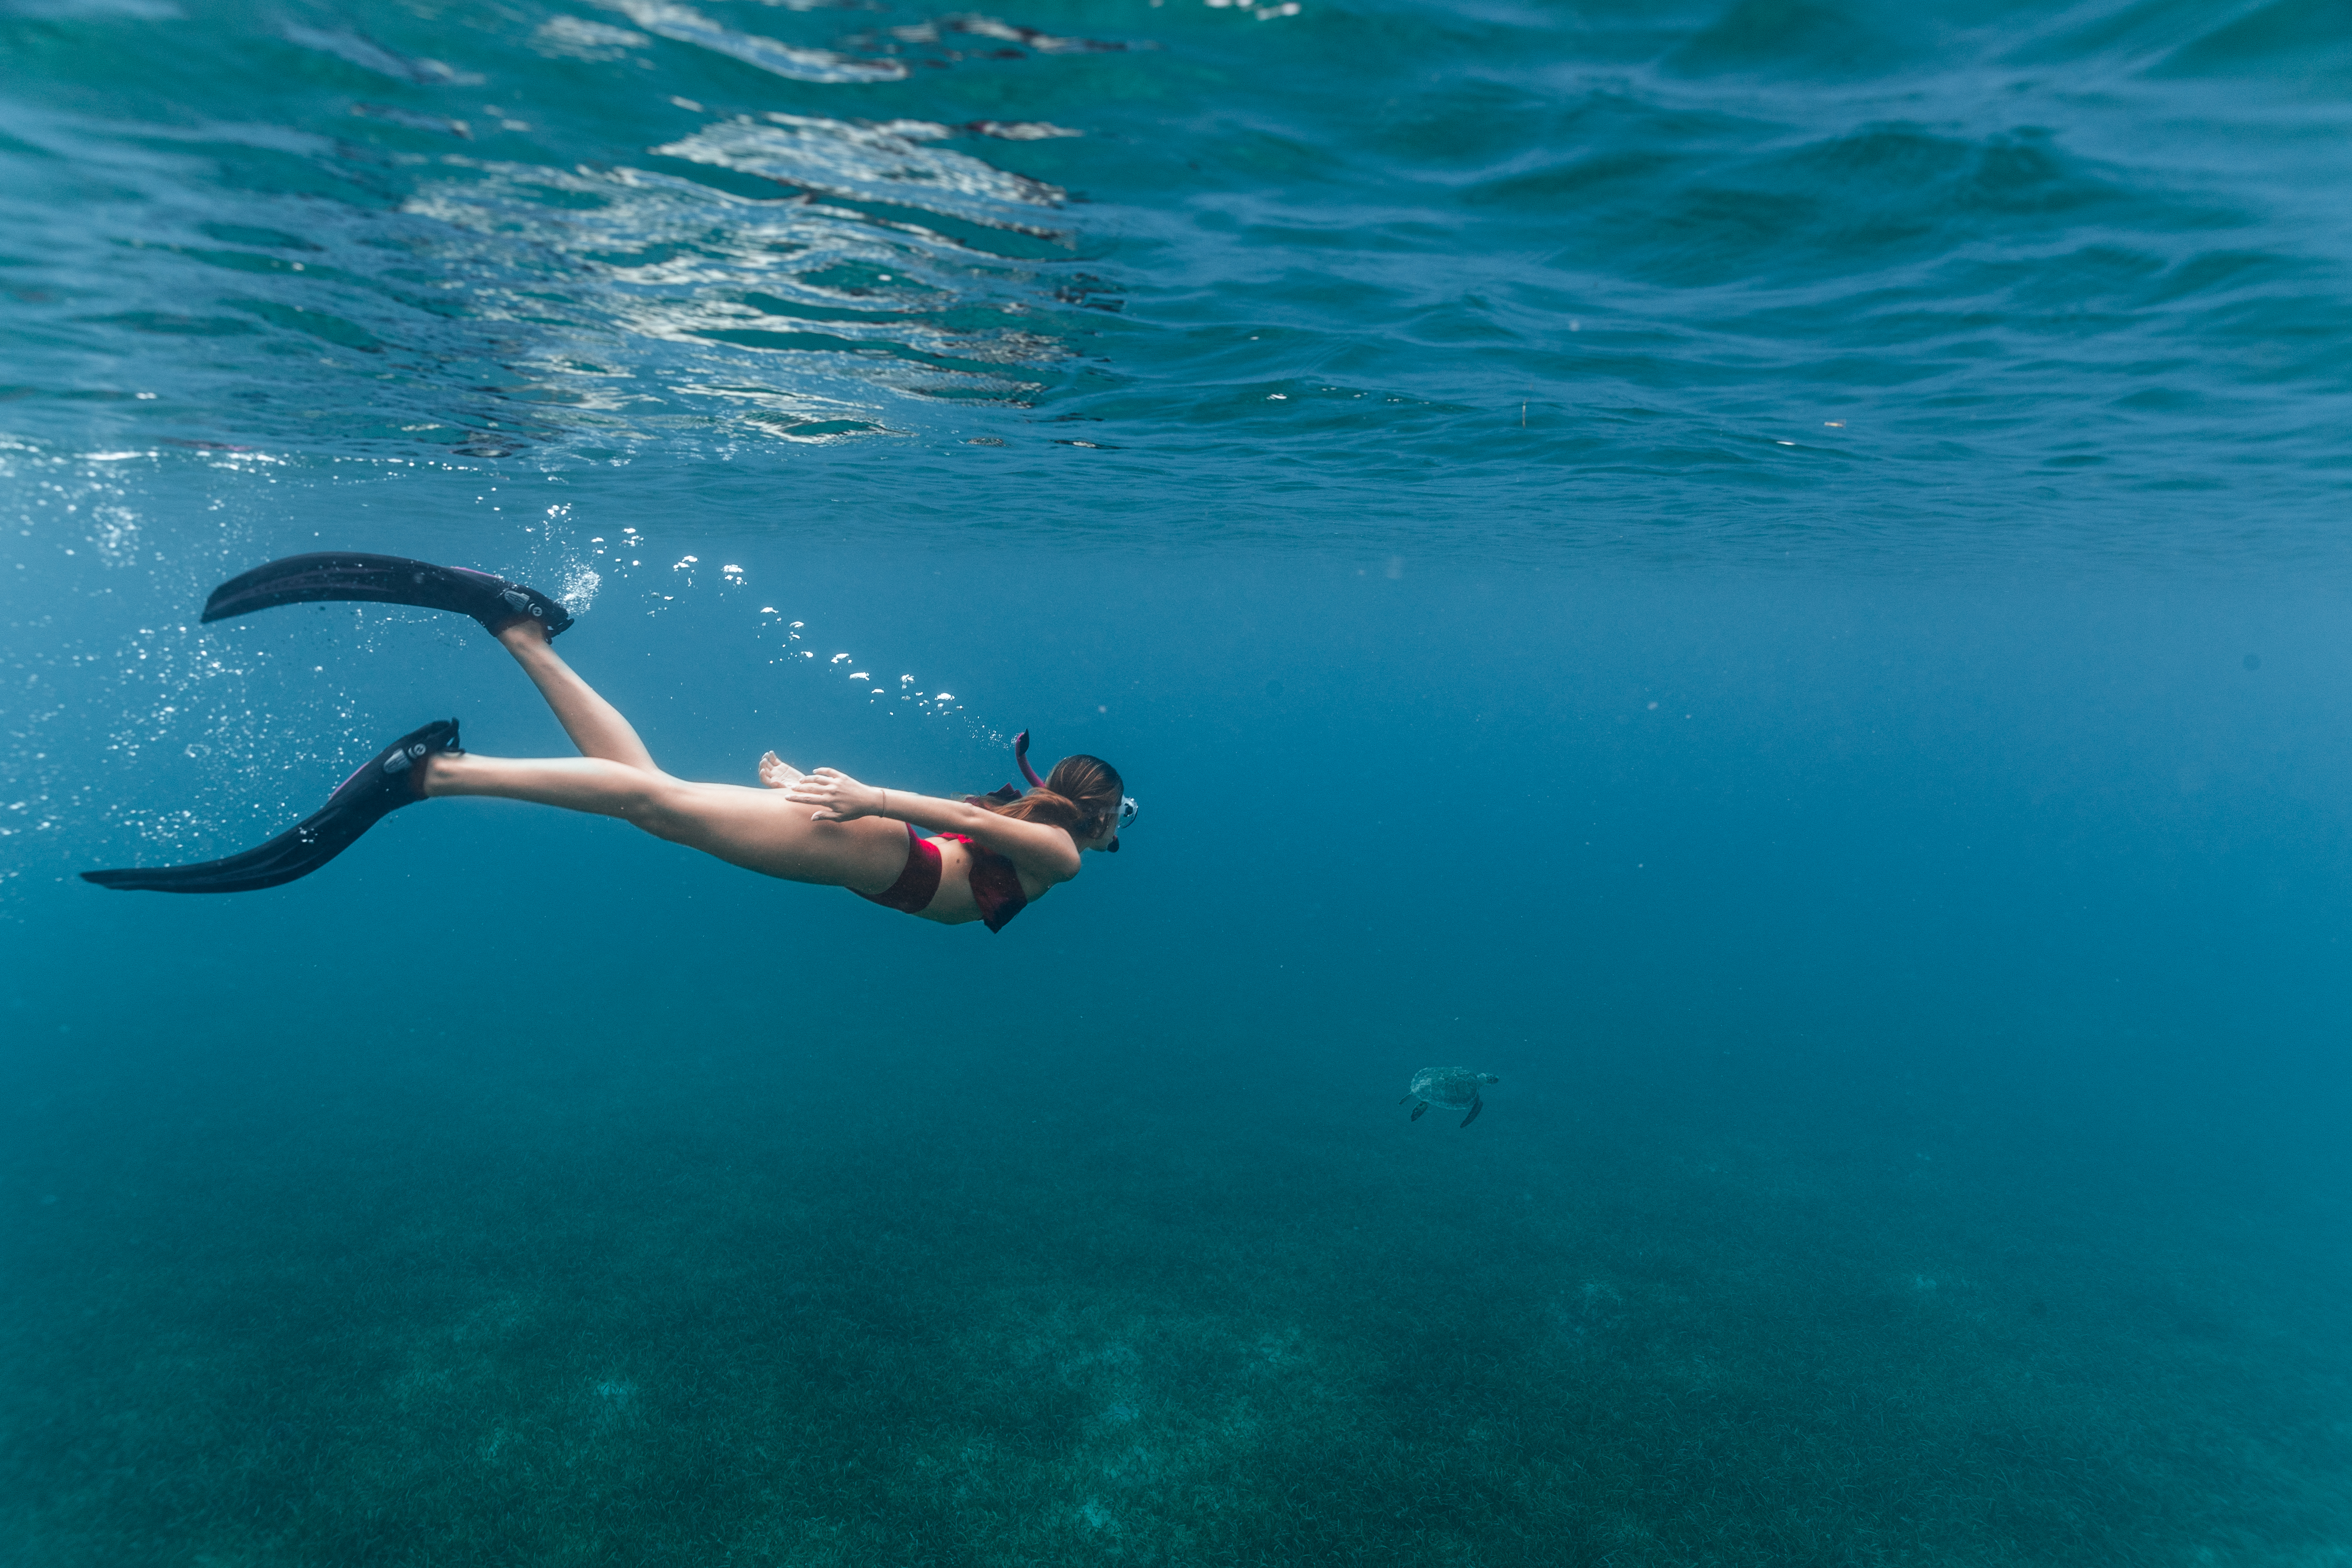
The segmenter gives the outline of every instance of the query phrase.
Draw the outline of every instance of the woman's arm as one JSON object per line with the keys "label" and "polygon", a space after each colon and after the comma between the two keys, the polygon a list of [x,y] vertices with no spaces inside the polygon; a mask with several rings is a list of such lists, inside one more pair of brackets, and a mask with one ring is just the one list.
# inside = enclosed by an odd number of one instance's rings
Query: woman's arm
{"label": "woman's arm", "polygon": [[961,802],[864,784],[835,769],[822,767],[788,784],[785,798],[792,803],[814,806],[813,821],[846,821],[871,816],[886,816],[940,832],[961,833],[1052,884],[1069,879],[1079,870],[1078,851],[1070,834],[1060,827],[1011,818]]}

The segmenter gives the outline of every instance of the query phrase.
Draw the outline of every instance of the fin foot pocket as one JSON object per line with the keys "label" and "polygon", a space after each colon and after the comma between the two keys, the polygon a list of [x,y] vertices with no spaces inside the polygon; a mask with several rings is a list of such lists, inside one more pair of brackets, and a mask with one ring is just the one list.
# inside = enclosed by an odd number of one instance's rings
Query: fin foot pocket
{"label": "fin foot pocket", "polygon": [[459,752],[458,721],[452,719],[424,725],[383,750],[338,786],[321,808],[289,829],[251,850],[213,861],[175,867],[120,868],[80,873],[84,880],[109,889],[185,893],[224,893],[253,890],[280,885],[316,871],[348,847],[385,815],[421,799],[415,765],[430,754]]}
{"label": "fin foot pocket", "polygon": [[329,602],[398,604],[468,615],[495,635],[523,619],[538,620],[551,638],[571,626],[572,618],[561,603],[532,588],[472,569],[442,566],[407,558],[352,552],[299,554],[265,563],[220,584],[208,598],[200,619],[207,623],[290,604]]}

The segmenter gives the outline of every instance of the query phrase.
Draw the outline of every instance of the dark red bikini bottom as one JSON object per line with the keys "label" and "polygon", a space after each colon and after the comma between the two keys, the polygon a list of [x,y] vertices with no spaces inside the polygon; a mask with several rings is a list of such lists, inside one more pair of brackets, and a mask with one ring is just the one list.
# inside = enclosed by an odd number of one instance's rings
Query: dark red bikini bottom
{"label": "dark red bikini bottom", "polygon": [[942,858],[940,849],[910,824],[907,826],[909,841],[907,861],[898,879],[887,889],[878,893],[858,893],[859,897],[887,907],[910,913],[925,910],[935,897],[942,877]]}

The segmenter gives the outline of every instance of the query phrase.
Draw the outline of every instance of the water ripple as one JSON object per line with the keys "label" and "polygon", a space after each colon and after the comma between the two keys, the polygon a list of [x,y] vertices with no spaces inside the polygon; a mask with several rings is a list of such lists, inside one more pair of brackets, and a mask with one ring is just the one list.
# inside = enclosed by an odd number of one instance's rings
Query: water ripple
{"label": "water ripple", "polygon": [[194,0],[178,21],[76,7],[0,16],[0,44],[27,64],[0,93],[0,288],[11,301],[5,419],[20,437],[120,446],[140,437],[309,450],[620,453],[651,445],[783,461],[878,441],[900,454],[884,484],[926,498],[967,482],[974,439],[1007,453],[1181,533],[1253,508],[1262,529],[1335,527],[1264,516],[1265,495],[1329,495],[1347,528],[1622,536],[1629,528],[1777,541],[1790,528],[1871,538],[1904,529],[1996,542],[2015,528],[2185,539],[2218,509],[2306,535],[2344,491],[2340,433],[2352,411],[2352,214],[2337,203],[2352,49],[2307,5],[2096,0],[2032,16],[1987,1],[1699,0],[1685,9],[1360,4],[1092,6],[1046,0],[1020,14],[643,0],[430,17],[369,2],[295,25]]}
{"label": "water ripple", "polygon": [[927,144],[957,132],[950,126],[921,121],[898,120],[877,125],[860,125],[830,119],[772,112],[761,122],[742,119],[708,127],[693,135],[652,150],[653,154],[748,173],[802,189],[922,209],[1067,243],[1069,230],[1020,220],[1013,215],[1022,206],[1058,208],[1067,194],[1049,184],[995,168],[971,156]]}
{"label": "water ripple", "polygon": [[826,84],[897,80],[907,75],[907,68],[897,60],[859,58],[830,50],[799,47],[768,37],[739,32],[714,22],[689,7],[662,0],[598,0],[649,34],[707,49],[791,79]]}

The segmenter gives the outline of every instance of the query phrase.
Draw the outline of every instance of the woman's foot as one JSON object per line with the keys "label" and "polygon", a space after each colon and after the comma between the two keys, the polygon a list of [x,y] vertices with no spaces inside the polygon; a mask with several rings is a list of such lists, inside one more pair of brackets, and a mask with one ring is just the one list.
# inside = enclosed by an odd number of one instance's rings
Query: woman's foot
{"label": "woman's foot", "polygon": [[443,766],[442,754],[436,752],[418,761],[411,774],[411,786],[417,798],[428,798],[435,793],[432,786],[436,773]]}
{"label": "woman's foot", "polygon": [[768,787],[777,789],[787,789],[806,776],[803,772],[780,760],[774,752],[771,751],[763,754],[759,764],[759,773],[761,783]]}
{"label": "woman's foot", "polygon": [[525,616],[516,620],[494,634],[499,641],[511,652],[520,655],[528,649],[544,647],[551,642],[553,637],[547,631],[544,620]]}

